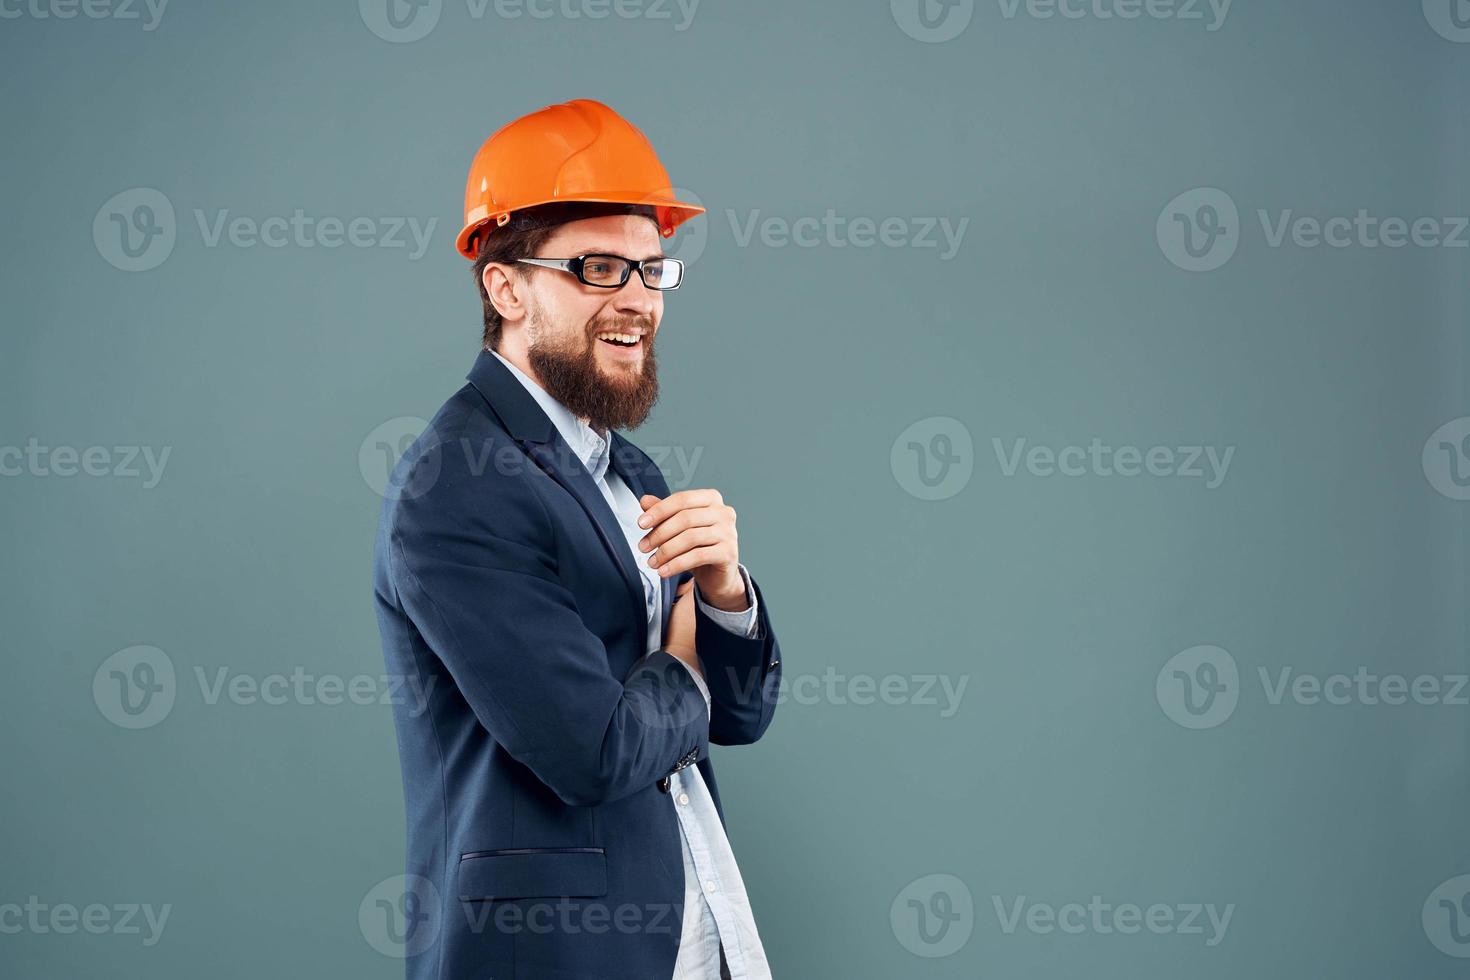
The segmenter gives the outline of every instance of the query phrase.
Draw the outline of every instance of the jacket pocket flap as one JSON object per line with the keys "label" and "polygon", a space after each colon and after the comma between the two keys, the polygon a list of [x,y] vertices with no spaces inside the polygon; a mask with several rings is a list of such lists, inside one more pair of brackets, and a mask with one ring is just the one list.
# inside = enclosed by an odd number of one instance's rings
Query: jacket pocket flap
{"label": "jacket pocket flap", "polygon": [[518,848],[467,853],[463,855],[459,864],[457,883],[460,900],[483,901],[509,898],[558,897],[597,897],[607,894],[606,858],[604,848]]}

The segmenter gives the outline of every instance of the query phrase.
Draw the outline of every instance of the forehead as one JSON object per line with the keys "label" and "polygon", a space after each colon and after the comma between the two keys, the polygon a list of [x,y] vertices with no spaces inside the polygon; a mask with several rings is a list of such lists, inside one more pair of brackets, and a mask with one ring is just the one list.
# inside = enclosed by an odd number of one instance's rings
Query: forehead
{"label": "forehead", "polygon": [[557,254],[574,255],[592,252],[611,252],[633,258],[646,258],[662,255],[662,247],[656,224],[648,218],[636,215],[613,215],[572,221],[558,227],[546,243],[546,254],[553,254],[548,250],[555,249]]}

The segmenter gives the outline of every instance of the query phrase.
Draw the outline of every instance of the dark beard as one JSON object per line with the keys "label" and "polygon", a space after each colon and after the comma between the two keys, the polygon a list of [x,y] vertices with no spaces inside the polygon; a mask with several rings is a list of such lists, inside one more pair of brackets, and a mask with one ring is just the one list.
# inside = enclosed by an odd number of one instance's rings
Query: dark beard
{"label": "dark beard", "polygon": [[602,342],[586,336],[580,349],[539,344],[527,350],[530,365],[548,393],[576,416],[587,419],[590,426],[601,433],[611,429],[635,429],[644,422],[658,398],[658,382],[652,338],[648,336],[640,373],[616,380],[603,373],[596,363],[594,344]]}

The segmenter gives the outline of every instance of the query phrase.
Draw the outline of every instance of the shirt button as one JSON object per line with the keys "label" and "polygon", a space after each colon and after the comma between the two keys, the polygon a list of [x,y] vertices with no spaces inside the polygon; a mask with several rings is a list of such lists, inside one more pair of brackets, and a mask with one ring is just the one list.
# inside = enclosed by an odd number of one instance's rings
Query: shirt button
{"label": "shirt button", "polygon": [[706,881],[704,885],[706,893],[712,893],[716,891],[716,885],[714,881]]}
{"label": "shirt button", "polygon": [[680,793],[677,798],[678,804],[687,806],[689,803],[689,796],[685,793]]}

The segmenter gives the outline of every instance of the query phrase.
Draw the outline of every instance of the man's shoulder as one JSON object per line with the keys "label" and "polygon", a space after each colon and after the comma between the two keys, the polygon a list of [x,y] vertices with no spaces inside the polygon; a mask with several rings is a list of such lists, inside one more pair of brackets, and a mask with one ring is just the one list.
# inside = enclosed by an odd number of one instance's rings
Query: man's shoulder
{"label": "man's shoulder", "polygon": [[387,494],[391,510],[399,510],[409,503],[424,502],[436,507],[452,506],[462,502],[483,508],[490,494],[497,500],[509,495],[531,493],[524,475],[531,463],[519,443],[510,436],[472,385],[466,384],[445,402],[413,442],[405,448],[390,478]]}
{"label": "man's shoulder", "polygon": [[[537,468],[472,386],[467,386],[451,397],[403,452],[386,486],[374,550],[379,594],[390,595],[402,584],[401,569],[456,553],[478,555],[474,560],[489,560],[475,548],[509,549],[522,556],[544,554],[556,539],[545,501],[527,474]],[[539,568],[539,559],[531,559],[528,567]]]}
{"label": "man's shoulder", "polygon": [[447,400],[429,422],[412,448],[427,451],[462,442],[466,439],[482,441],[489,440],[508,443],[513,443],[509,435],[473,385],[466,383]]}

